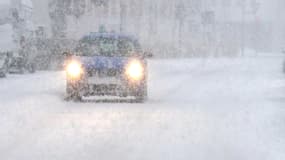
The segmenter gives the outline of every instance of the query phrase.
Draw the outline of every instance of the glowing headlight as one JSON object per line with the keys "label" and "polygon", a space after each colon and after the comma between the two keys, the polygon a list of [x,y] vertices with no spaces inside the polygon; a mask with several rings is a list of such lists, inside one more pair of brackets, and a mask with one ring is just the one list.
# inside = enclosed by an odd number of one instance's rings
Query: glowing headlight
{"label": "glowing headlight", "polygon": [[72,78],[79,78],[83,72],[83,71],[80,64],[77,62],[70,62],[67,66],[66,71],[68,76]]}
{"label": "glowing headlight", "polygon": [[136,80],[134,81],[141,80],[143,78],[144,74],[144,68],[141,62],[137,60],[132,60],[134,61],[131,61],[128,65],[126,69],[126,75],[132,80]]}

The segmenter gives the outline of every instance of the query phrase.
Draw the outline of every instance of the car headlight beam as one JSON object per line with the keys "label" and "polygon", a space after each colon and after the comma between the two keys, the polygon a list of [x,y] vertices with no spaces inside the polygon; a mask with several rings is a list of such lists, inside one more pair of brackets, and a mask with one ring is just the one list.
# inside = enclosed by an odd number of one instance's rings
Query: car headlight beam
{"label": "car headlight beam", "polygon": [[79,78],[83,72],[81,65],[77,62],[73,61],[74,62],[70,62],[67,66],[66,71],[68,76],[72,78]]}
{"label": "car headlight beam", "polygon": [[126,74],[130,80],[134,80],[137,81],[142,79],[144,75],[144,67],[140,61],[136,60],[132,60],[128,65],[126,69]]}

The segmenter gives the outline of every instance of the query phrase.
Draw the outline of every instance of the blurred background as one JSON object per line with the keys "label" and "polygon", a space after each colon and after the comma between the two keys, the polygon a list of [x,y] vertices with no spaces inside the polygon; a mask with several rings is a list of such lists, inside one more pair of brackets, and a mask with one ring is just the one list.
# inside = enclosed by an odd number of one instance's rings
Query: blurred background
{"label": "blurred background", "polygon": [[[284,12],[285,1],[281,0],[175,0],[71,0],[33,0],[35,8],[35,14],[34,18],[35,23],[45,26],[49,36],[65,36],[69,38],[78,38],[87,33],[97,31],[100,25],[105,25],[108,30],[113,30],[117,32],[126,32],[138,36],[145,46],[155,51],[156,55],[165,57],[172,56],[178,57],[191,56],[236,56],[244,54],[244,50],[249,49],[256,52],[263,52],[280,51],[284,45],[285,37],[285,21],[283,17]],[[62,13],[56,13],[60,9]],[[51,16],[54,14],[58,16]]]}
{"label": "blurred background", "polygon": [[[83,36],[91,32],[98,32],[100,27],[109,32],[118,32],[134,35],[139,38],[144,48],[152,52],[156,58],[160,58],[179,57],[177,58],[190,57],[237,57],[249,55],[257,55],[261,53],[272,53],[281,52],[285,44],[285,23],[284,12],[285,1],[281,0],[167,0],[60,0],[1,0],[0,5],[0,12],[3,13],[0,17],[0,33],[6,38],[1,40],[0,47],[2,51],[13,50],[23,50],[23,46],[29,46],[29,52],[37,50],[35,54],[47,57],[51,54],[54,60],[46,60],[48,58],[40,58],[48,62],[43,69],[55,61],[63,50],[72,49],[73,43]],[[32,50],[30,46],[35,46]],[[13,41],[13,44],[8,42]]]}

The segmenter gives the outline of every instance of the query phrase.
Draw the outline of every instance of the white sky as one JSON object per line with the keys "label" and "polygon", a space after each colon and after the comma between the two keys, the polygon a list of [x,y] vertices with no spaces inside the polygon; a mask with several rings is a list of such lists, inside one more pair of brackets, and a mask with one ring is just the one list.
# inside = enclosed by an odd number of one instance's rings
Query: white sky
{"label": "white sky", "polygon": [[10,0],[0,0],[0,5],[6,4],[10,4]]}

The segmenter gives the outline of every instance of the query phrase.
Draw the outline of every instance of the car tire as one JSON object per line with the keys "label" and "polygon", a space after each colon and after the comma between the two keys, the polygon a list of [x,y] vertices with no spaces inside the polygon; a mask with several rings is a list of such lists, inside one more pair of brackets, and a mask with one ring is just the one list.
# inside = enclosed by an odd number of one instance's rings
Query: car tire
{"label": "car tire", "polygon": [[72,86],[71,85],[67,83],[66,86],[66,92],[67,96],[68,96],[72,95],[73,91]]}
{"label": "car tire", "polygon": [[138,103],[144,103],[145,102],[147,98],[144,96],[138,96],[135,98],[135,102]]}
{"label": "car tire", "polygon": [[77,95],[75,95],[70,99],[74,102],[82,102],[83,98],[82,100],[82,95],[81,97],[78,93]]}
{"label": "car tire", "polygon": [[136,94],[135,99],[137,103],[145,103],[143,102],[147,101],[148,97],[148,91],[147,86],[144,86],[142,90]]}
{"label": "car tire", "polygon": [[71,101],[69,100],[76,102],[80,102],[82,101],[82,97],[79,92],[78,90],[74,89],[75,88],[71,85],[67,83],[66,88],[66,95],[67,93],[66,99],[67,101]]}

